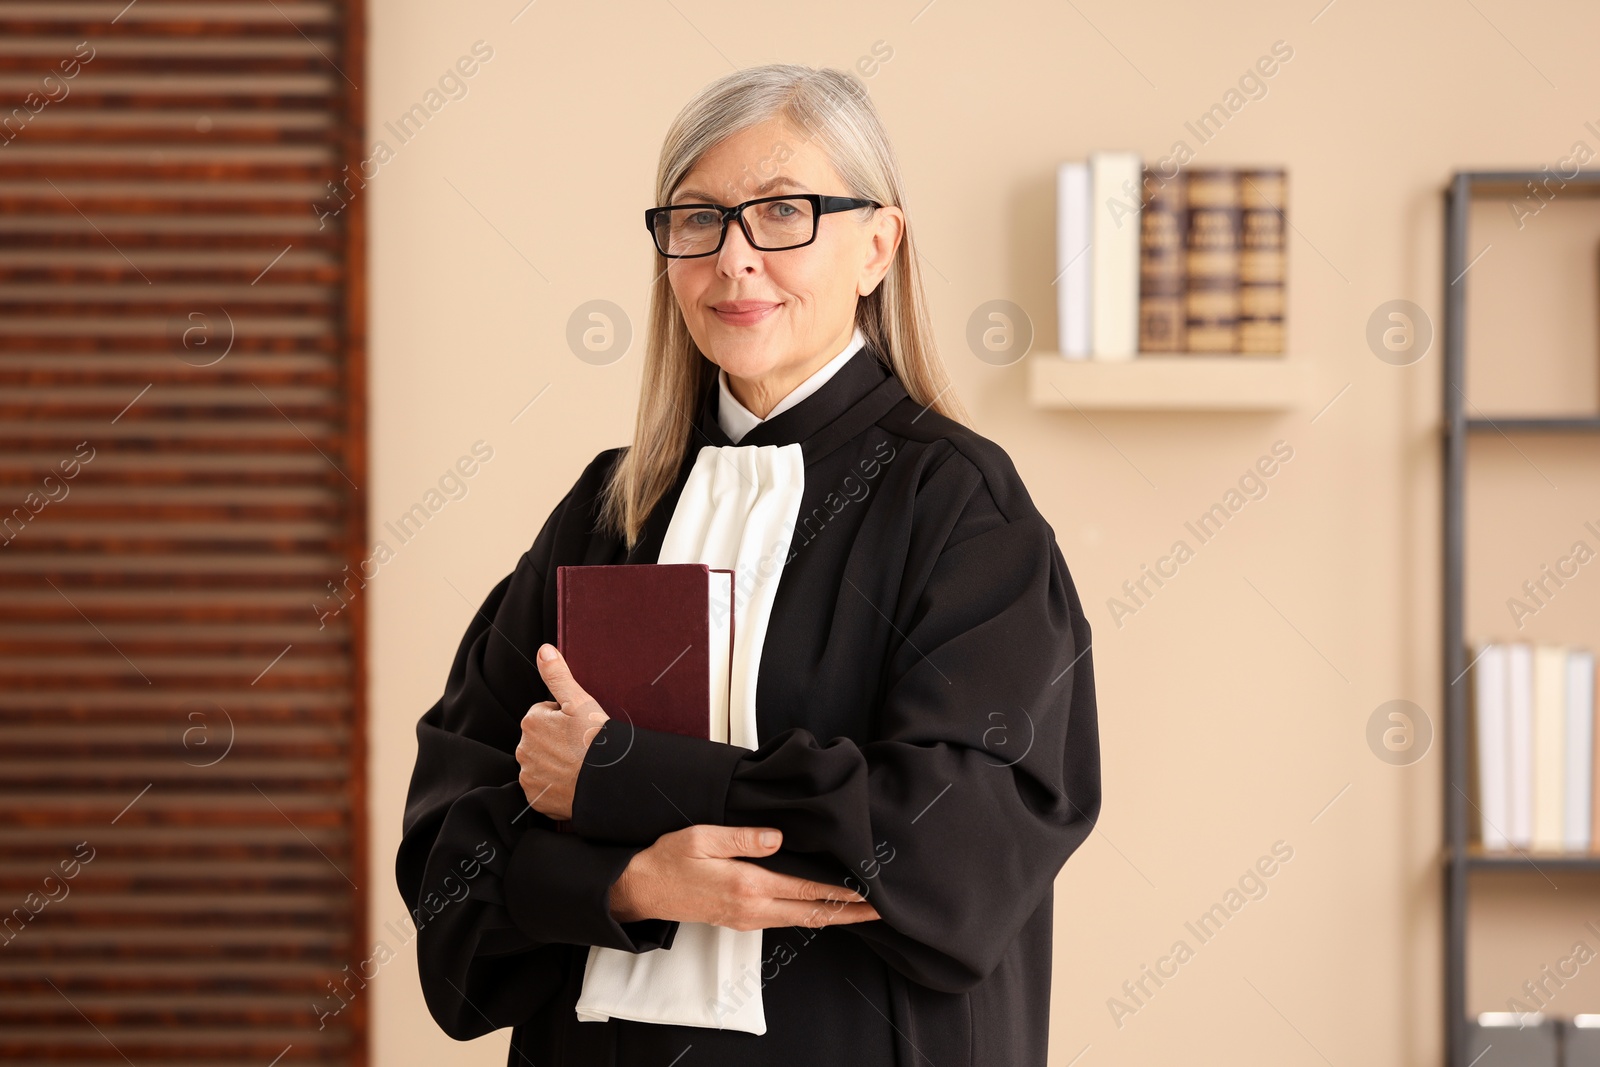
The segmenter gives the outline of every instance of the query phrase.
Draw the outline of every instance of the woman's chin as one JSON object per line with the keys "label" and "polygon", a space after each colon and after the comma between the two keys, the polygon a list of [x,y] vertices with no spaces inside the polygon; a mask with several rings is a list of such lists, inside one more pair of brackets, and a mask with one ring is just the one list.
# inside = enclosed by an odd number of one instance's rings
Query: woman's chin
{"label": "woman's chin", "polygon": [[731,375],[742,378],[761,377],[779,363],[785,347],[774,342],[775,332],[743,327],[712,331],[708,356]]}

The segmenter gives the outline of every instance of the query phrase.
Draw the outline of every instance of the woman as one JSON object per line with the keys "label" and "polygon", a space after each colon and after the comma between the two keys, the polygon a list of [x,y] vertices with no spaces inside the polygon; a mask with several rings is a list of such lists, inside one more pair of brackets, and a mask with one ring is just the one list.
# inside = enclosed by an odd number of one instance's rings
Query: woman
{"label": "woman", "polygon": [[[836,71],[777,65],[735,72],[703,90],[674,121],[663,149],[649,226],[658,264],[633,446],[605,450],[590,463],[467,629],[442,697],[422,718],[396,869],[416,922],[421,984],[434,1019],[458,1040],[513,1026],[511,1064],[1045,1065],[1048,1030],[1053,879],[1099,818],[1101,792],[1089,625],[1055,539],[1001,448],[969,429],[932,344],[897,166],[875,111],[857,83]],[[557,566],[702,561],[737,570],[733,744],[650,730],[607,715],[554,650]]]}

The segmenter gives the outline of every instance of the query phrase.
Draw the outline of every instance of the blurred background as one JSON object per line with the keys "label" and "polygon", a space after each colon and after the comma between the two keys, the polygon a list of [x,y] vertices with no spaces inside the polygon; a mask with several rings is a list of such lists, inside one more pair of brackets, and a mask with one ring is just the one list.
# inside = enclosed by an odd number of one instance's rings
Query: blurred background
{"label": "blurred background", "polygon": [[[826,3],[787,8],[679,0],[588,6],[517,0],[440,5],[404,0],[0,0],[0,1059],[9,1062],[500,1064],[505,1031],[462,1046],[441,1034],[421,1001],[410,922],[392,875],[418,717],[437,699],[467,621],[595,453],[630,439],[653,254],[644,227],[663,130],[693,92],[731,69],[779,60],[854,71],[877,105],[898,151],[939,346],[978,430],[1006,449],[1055,532],[1093,627],[1105,780],[1103,820],[1056,881],[1053,1064],[1443,1064],[1449,1019],[1541,1008],[1548,1019],[1600,1012],[1600,883],[1587,856],[1522,857],[1468,869],[1445,835],[1450,743],[1446,657],[1445,351],[1460,345],[1467,415],[1573,416],[1566,432],[1471,434],[1461,638],[1594,645],[1600,604],[1586,567],[1520,625],[1507,603],[1600,523],[1596,298],[1600,205],[1580,183],[1502,181],[1459,203],[1469,234],[1454,271],[1446,257],[1448,191],[1458,172],[1572,172],[1600,151],[1600,10],[1577,4],[1466,0],[1179,3]],[[1082,377],[1058,356],[1056,168],[1105,150],[1168,158],[1183,141],[1192,167],[1282,167],[1287,177],[1285,350],[1250,381]],[[1028,341],[998,359],[969,343],[975,316],[996,300],[1019,308]],[[1186,530],[1270,455],[1281,461],[1223,528],[1202,543]],[[1402,353],[1370,340],[1397,305],[1417,332]],[[1196,551],[1173,574],[1130,595],[1181,539]],[[1190,926],[1221,902],[1229,919],[1200,938]],[[1228,116],[1197,135],[1193,124],[1222,101]],[[1450,954],[1456,913],[1471,950]],[[1238,91],[1264,55],[1277,69]]]}

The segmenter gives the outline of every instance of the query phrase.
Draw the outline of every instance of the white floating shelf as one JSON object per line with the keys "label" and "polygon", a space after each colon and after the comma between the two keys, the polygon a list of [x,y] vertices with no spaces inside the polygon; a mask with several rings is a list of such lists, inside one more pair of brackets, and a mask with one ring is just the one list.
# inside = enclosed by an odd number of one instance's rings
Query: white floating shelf
{"label": "white floating shelf", "polygon": [[1142,355],[1126,360],[1065,359],[1055,352],[1036,353],[1028,358],[1029,402],[1039,408],[1147,411],[1273,411],[1293,408],[1304,403],[1309,379],[1305,361],[1284,356],[1238,355]]}

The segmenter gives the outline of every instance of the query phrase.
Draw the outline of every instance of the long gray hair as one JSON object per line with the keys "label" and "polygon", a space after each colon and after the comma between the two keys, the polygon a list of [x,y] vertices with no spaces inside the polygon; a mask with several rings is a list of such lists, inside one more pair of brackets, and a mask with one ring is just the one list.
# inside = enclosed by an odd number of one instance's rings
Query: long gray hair
{"label": "long gray hair", "polygon": [[[772,64],[735,71],[704,87],[680,111],[665,135],[658,166],[655,204],[666,204],[702,155],[729,136],[773,119],[781,119],[808,142],[815,141],[845,182],[845,194],[905,208],[901,174],[886,133],[863,85],[842,71],[789,64]],[[665,270],[668,259],[652,251],[655,279],[651,293],[641,392],[632,444],[618,461],[602,495],[598,524],[633,547],[652,508],[673,485],[691,440],[696,403],[718,369],[693,342]],[[857,304],[857,323],[870,347],[885,357],[911,399],[959,422],[971,424],[937,352],[928,315],[909,212],[894,262],[878,287]],[[781,162],[784,145],[776,145],[774,160]]]}

